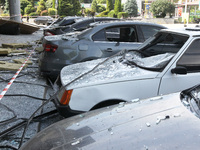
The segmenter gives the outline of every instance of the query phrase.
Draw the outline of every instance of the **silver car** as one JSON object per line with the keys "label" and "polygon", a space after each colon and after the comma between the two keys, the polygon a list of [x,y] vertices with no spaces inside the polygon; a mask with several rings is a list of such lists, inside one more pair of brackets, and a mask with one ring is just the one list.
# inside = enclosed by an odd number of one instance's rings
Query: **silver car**
{"label": "silver car", "polygon": [[132,49],[136,49],[140,45],[147,39],[161,29],[166,28],[164,26],[156,24],[140,22],[116,21],[117,22],[102,23],[98,23],[87,29],[82,32],[72,32],[67,34],[55,36],[48,36],[44,37],[43,44],[44,50],[41,55],[39,61],[39,66],[40,70],[43,74],[53,78],[57,76],[62,68],[67,65],[73,64],[78,62],[82,62],[95,59],[112,56],[118,52],[125,49],[129,50]]}

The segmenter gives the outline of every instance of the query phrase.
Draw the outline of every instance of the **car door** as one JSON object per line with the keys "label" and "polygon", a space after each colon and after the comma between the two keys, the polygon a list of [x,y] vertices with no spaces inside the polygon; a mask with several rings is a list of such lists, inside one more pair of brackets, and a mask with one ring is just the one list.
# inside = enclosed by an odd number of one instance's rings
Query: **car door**
{"label": "car door", "polygon": [[135,49],[143,43],[138,42],[137,32],[135,26],[116,26],[114,27],[110,27],[102,30],[98,32],[92,36],[92,40],[93,40],[95,45],[99,47],[102,52],[104,57],[108,57],[113,55],[122,50],[127,49]]}
{"label": "car door", "polygon": [[[197,40],[193,40],[193,41],[183,54],[181,54],[178,58],[165,74],[163,75],[160,86],[159,93],[160,94],[166,94],[176,92],[183,90],[184,90],[193,86],[200,83],[200,49],[199,47],[200,43],[200,39],[195,39]],[[185,72],[186,74],[177,73],[179,72],[177,70],[181,71],[183,73]],[[173,72],[178,72],[176,73],[171,73]]]}

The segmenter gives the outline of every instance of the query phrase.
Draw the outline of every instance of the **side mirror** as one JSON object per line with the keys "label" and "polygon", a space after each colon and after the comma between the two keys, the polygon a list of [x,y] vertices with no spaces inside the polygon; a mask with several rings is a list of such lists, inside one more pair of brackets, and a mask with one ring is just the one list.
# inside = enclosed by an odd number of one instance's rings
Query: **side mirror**
{"label": "side mirror", "polygon": [[171,70],[172,75],[173,74],[180,74],[184,75],[187,74],[187,69],[186,68],[181,66],[178,66],[174,68]]}

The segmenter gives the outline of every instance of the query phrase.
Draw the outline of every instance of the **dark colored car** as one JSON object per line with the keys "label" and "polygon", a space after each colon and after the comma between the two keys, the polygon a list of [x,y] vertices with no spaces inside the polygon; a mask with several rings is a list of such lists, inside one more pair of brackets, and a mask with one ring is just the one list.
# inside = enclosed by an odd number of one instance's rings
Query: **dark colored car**
{"label": "dark colored car", "polygon": [[141,22],[125,21],[112,21],[114,22],[103,23],[99,23],[95,24],[86,30],[82,32],[72,32],[67,34],[54,36],[45,36],[43,40],[43,44],[44,50],[41,54],[39,60],[39,68],[42,74],[48,76],[52,78],[57,77],[57,76],[62,68],[67,65],[73,64],[78,62],[82,62],[111,56],[122,50],[126,49],[128,50],[137,48],[140,45],[151,36],[152,36],[160,30],[166,28],[166,27],[157,24]]}
{"label": "dark colored car", "polygon": [[74,23],[71,24],[73,25],[70,25],[62,26],[46,30],[44,30],[44,36],[55,35],[64,34],[68,32],[77,31],[81,31],[87,28],[88,28],[89,24],[95,22],[107,21],[120,20],[116,18],[104,17],[95,17],[93,18],[88,18],[74,19]]}
{"label": "dark colored car", "polygon": [[47,28],[43,29],[43,32],[44,36],[54,35],[55,34],[54,32],[58,29],[62,28],[68,25],[71,25],[77,22],[77,20],[81,18],[82,17],[78,17],[74,16],[76,17],[69,17],[59,18],[53,23],[49,26]]}
{"label": "dark colored car", "polygon": [[34,19],[34,23],[38,24],[37,25],[41,24],[45,25],[49,25],[49,24],[53,23],[53,18],[49,16],[40,16]]}
{"label": "dark colored car", "polygon": [[63,149],[72,150],[77,150],[81,149],[90,150],[135,150],[199,150],[200,112],[200,106],[199,102],[200,94],[200,85],[184,91],[167,95],[152,98],[143,100],[135,100],[133,99],[131,103],[121,103],[117,105],[93,111],[65,119],[50,126],[39,133],[26,143],[24,145],[20,150],[40,150],[38,149],[47,150],[52,149],[59,150]]}

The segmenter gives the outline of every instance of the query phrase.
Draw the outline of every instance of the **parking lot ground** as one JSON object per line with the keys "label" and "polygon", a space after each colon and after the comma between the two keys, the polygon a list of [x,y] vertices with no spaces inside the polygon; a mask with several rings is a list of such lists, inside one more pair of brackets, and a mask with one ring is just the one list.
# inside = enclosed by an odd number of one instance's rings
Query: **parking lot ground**
{"label": "parking lot ground", "polygon": [[[39,53],[36,51],[32,51],[37,47],[42,46],[34,41],[40,40],[42,36],[42,32],[41,30],[29,35],[0,35],[0,46],[4,43],[8,44],[11,43],[24,43],[33,45],[29,48],[20,48],[25,51],[29,53],[22,54],[18,53],[11,55],[0,56],[0,61],[4,61],[8,62],[13,63],[13,59],[17,59],[21,58],[26,59],[30,54],[30,52],[33,52],[29,59],[33,63],[22,69],[22,70],[18,75],[0,102],[0,149],[18,149],[20,144],[24,143],[32,137],[38,132],[53,123],[58,121],[62,119],[55,110],[56,110],[54,105],[51,101],[40,110],[36,114],[35,111],[50,97],[49,95],[52,91],[51,87],[48,83],[46,78],[40,77],[38,69],[38,59]],[[0,92],[2,92],[16,73],[18,71],[0,70]],[[34,122],[31,122],[27,127],[26,133],[23,135],[25,128],[29,118],[35,113],[35,117],[36,116],[47,113],[50,112],[52,113],[34,119]]]}

